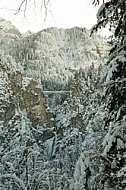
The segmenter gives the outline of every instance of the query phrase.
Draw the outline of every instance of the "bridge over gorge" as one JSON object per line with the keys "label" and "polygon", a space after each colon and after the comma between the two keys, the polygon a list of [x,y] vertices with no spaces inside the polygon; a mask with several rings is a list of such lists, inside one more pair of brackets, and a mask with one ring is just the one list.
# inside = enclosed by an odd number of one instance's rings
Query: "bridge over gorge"
{"label": "bridge over gorge", "polygon": [[46,94],[67,94],[65,93],[69,94],[72,92],[70,91],[43,91],[45,95]]}
{"label": "bridge over gorge", "polygon": [[49,107],[53,107],[64,102],[66,99],[71,97],[71,91],[43,91],[45,95],[46,99],[46,102]]}

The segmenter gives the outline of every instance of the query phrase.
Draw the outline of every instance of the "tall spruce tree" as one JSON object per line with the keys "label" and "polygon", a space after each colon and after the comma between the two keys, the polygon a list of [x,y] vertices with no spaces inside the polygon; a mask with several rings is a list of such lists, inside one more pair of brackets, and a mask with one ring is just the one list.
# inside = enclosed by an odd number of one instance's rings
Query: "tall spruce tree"
{"label": "tall spruce tree", "polygon": [[[124,0],[113,0],[109,1],[106,1],[108,2],[102,4],[97,14],[97,23],[93,28],[93,30],[98,30],[98,28],[104,27],[108,24],[111,31],[112,29],[113,33],[113,38],[112,36],[113,43],[113,47],[111,48],[109,57],[108,62],[110,65],[110,69],[107,76],[106,83],[107,87],[106,94],[107,95],[109,96],[108,101],[111,119],[117,119],[117,114],[119,110],[120,114],[118,117],[118,120],[122,118],[125,114],[126,110],[125,104],[126,94],[125,83],[126,85],[126,10],[126,1]],[[98,2],[100,1],[96,0],[92,3],[100,3]]]}

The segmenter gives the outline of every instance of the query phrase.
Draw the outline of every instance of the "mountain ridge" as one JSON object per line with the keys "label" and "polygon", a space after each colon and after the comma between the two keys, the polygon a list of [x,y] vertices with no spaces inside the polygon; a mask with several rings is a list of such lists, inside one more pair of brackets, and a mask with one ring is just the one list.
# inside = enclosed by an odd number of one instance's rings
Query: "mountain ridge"
{"label": "mountain ridge", "polygon": [[60,86],[69,83],[70,78],[74,78],[74,76],[79,70],[83,70],[88,67],[93,63],[95,67],[97,67],[105,62],[107,58],[109,46],[106,40],[102,37],[96,34],[90,35],[90,31],[85,28],[76,27],[69,29],[60,29],[52,27],[47,29],[42,30],[34,34],[31,34],[25,37],[23,36],[14,42],[13,44],[11,43],[8,48],[12,57],[17,61],[15,62],[20,62],[24,69],[24,76],[31,77],[38,81],[39,83],[43,85],[45,90],[50,90],[46,86],[47,80],[54,83],[58,81]]}

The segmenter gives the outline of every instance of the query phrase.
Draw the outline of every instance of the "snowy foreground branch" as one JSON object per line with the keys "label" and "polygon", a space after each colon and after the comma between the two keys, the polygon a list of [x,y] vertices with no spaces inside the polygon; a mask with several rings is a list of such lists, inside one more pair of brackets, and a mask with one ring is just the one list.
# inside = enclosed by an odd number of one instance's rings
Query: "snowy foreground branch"
{"label": "snowy foreground branch", "polygon": [[1,179],[5,178],[9,178],[14,180],[14,182],[18,183],[22,189],[23,190],[27,190],[27,187],[26,189],[25,185],[21,179],[16,176],[16,174],[4,174],[6,175],[2,175],[1,178]]}

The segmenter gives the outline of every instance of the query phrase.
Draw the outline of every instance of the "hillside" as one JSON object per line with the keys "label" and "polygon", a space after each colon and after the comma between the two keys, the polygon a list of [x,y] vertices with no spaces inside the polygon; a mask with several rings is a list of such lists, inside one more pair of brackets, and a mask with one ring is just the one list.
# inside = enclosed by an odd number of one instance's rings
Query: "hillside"
{"label": "hillside", "polygon": [[38,81],[43,86],[44,90],[57,90],[54,88],[64,89],[69,82],[73,79],[75,75],[79,70],[83,70],[89,66],[93,63],[95,67],[98,67],[99,65],[104,63],[107,57],[108,53],[108,48],[109,50],[108,43],[102,37],[95,34],[90,37],[90,31],[84,28],[79,28],[75,27],[71,29],[65,29],[49,28],[41,31],[35,34],[31,34],[25,37],[25,35],[21,36],[19,40],[15,40],[14,43],[8,44],[8,48],[10,53],[14,59],[22,65],[24,69],[24,76],[31,77]]}

